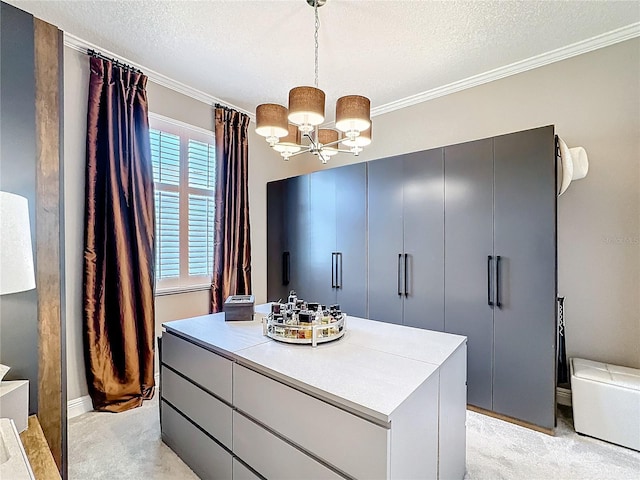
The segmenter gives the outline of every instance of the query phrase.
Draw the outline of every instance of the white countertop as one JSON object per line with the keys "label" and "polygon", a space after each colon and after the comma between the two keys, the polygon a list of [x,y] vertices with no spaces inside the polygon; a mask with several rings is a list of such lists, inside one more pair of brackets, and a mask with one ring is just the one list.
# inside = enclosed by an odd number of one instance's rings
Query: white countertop
{"label": "white countertop", "polygon": [[261,317],[257,318],[250,322],[245,321],[225,322],[223,313],[218,313],[163,323],[164,328],[210,350],[232,359],[237,359],[236,353],[244,349],[272,341],[271,339],[263,335]]}
{"label": "white countertop", "polygon": [[[224,314],[220,313],[165,323],[164,327],[169,331],[191,340],[197,344],[317,397],[383,422],[389,422],[394,411],[417,388],[435,372],[442,363],[466,341],[466,337],[385,323],[347,316],[347,331],[341,339],[314,347],[281,343],[262,335],[261,314],[252,322],[224,322]],[[256,306],[256,312],[267,313],[269,304]]]}

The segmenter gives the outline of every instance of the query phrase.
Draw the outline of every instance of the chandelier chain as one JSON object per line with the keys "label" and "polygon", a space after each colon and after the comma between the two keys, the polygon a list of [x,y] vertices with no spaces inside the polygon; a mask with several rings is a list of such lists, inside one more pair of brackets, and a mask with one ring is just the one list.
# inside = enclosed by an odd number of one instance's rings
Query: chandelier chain
{"label": "chandelier chain", "polygon": [[[317,157],[325,164],[331,157],[340,153],[351,153],[356,156],[371,142],[370,133],[370,99],[357,95],[349,95],[339,98],[336,102],[336,115],[335,128],[319,128],[325,119],[325,93],[319,87],[319,36],[320,22],[318,8],[326,4],[327,0],[306,0],[306,3],[314,8],[314,87],[308,86],[293,87],[289,92],[289,109],[281,105],[268,103],[259,105],[256,110],[256,133],[265,137],[270,146],[286,160],[299,154],[309,153]],[[302,138],[308,143],[303,145]]]}
{"label": "chandelier chain", "polygon": [[315,46],[314,44],[315,52],[315,87],[318,88],[318,70],[319,72],[318,63],[319,65],[318,58],[318,52],[319,46],[318,37],[319,27],[320,25],[318,13],[318,0],[315,0],[314,4],[315,24],[315,31],[314,36]]}

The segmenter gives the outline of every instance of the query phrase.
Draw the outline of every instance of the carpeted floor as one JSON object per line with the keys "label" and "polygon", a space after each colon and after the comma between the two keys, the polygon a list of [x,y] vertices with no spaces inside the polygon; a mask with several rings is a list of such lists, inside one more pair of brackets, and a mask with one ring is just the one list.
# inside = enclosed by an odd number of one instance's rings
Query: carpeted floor
{"label": "carpeted floor", "polygon": [[[572,429],[570,409],[561,408],[555,437],[553,437],[473,412],[467,412],[467,474],[464,479],[473,480],[495,479],[538,480],[636,480],[640,479],[640,453],[591,438],[577,435]],[[71,480],[142,479],[156,480],[197,479],[194,473],[167,447],[161,442],[158,415],[157,397],[137,409],[119,414],[90,412],[69,421],[69,476]]]}
{"label": "carpeted floor", "polygon": [[467,474],[464,479],[479,480],[483,479],[562,480],[640,480],[640,453],[589,437],[578,435],[572,428],[571,407],[560,407],[555,437],[550,436],[473,412],[467,411]]}
{"label": "carpeted floor", "polygon": [[199,479],[160,438],[158,398],[157,392],[154,398],[138,408],[122,413],[90,412],[69,420],[68,438],[69,480],[175,480]]}

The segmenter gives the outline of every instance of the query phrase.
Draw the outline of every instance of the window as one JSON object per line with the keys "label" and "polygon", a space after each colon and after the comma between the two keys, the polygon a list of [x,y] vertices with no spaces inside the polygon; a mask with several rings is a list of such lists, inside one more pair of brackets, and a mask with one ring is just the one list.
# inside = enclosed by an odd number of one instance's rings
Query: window
{"label": "window", "polygon": [[215,206],[214,200],[215,182],[215,153],[213,132],[195,127],[153,114],[149,114],[151,150],[155,190],[156,240],[156,291],[161,294],[210,286],[213,264]]}

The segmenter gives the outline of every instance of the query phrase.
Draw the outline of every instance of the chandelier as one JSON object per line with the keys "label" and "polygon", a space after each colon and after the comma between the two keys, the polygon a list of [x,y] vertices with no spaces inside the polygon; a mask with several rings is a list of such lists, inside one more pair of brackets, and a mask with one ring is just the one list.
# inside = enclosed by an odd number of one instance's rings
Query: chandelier
{"label": "chandelier", "polygon": [[[319,157],[324,165],[330,157],[342,152],[358,155],[371,141],[370,100],[364,96],[350,95],[340,97],[336,103],[335,129],[318,127],[324,122],[325,102],[325,94],[318,86],[318,37],[319,25],[318,8],[326,3],[326,0],[306,0],[308,4],[314,8],[315,20],[314,47],[315,53],[315,86],[300,86],[289,90],[288,109],[282,105],[269,103],[259,105],[256,110],[256,133],[265,137],[270,146],[286,160],[294,156],[308,152]],[[303,145],[302,138],[308,143]]]}

